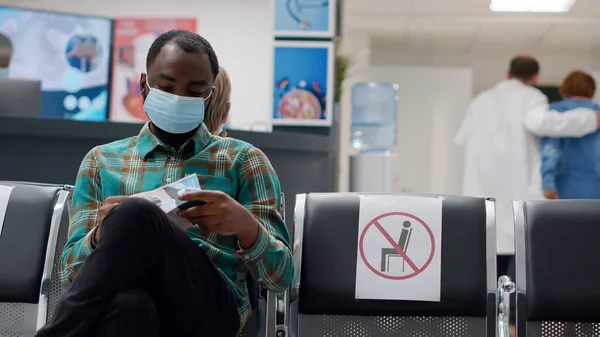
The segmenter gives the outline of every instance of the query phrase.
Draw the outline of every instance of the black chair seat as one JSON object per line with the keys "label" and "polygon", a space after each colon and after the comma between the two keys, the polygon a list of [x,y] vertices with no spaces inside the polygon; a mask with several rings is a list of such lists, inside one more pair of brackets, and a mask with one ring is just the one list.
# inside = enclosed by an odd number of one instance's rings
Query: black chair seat
{"label": "black chair seat", "polygon": [[38,303],[39,299],[42,276],[55,201],[58,193],[63,187],[48,185],[41,186],[31,185],[16,185],[12,191],[7,207],[4,222],[0,236],[0,302]]}

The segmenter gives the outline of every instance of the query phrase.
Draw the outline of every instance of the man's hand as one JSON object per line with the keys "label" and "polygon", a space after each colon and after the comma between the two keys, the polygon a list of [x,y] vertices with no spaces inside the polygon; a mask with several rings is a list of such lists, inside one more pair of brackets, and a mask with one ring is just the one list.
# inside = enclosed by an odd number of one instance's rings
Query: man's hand
{"label": "man's hand", "polygon": [[558,190],[544,190],[543,192],[545,197],[548,199],[553,200],[559,199],[559,195],[557,191]]}
{"label": "man's hand", "polygon": [[596,112],[596,116],[597,128],[600,129],[600,112]]}
{"label": "man's hand", "polygon": [[104,219],[111,209],[118,205],[121,201],[128,197],[126,196],[112,196],[106,198],[103,203],[101,207],[98,211],[98,222],[96,230],[94,239],[97,244],[100,239],[100,232],[102,223]]}
{"label": "man's hand", "polygon": [[226,193],[219,191],[213,191],[203,190],[199,191],[189,192],[179,196],[180,200],[189,201],[203,201],[207,204],[189,208],[178,213],[178,215],[185,218],[194,224],[200,225],[208,231],[222,235],[237,235],[241,247],[246,249],[252,246],[258,237],[259,223],[249,211]]}

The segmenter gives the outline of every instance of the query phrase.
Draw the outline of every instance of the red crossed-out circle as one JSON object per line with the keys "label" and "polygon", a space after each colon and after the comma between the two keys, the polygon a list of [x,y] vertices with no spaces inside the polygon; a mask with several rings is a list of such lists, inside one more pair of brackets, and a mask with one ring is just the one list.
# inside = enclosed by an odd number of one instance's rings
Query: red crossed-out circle
{"label": "red crossed-out circle", "polygon": [[[421,219],[414,215],[403,212],[390,212],[378,216],[369,222],[363,230],[360,236],[359,243],[359,249],[361,258],[365,264],[372,272],[381,277],[392,280],[402,280],[409,279],[418,275],[424,271],[431,263],[435,254],[435,237],[430,227]],[[418,267],[399,246],[395,240],[385,230],[378,221],[391,216],[402,216],[410,218],[414,220],[423,226],[427,232],[431,243],[431,250],[428,258],[422,267]],[[364,239],[370,228],[374,228],[380,232],[392,246],[396,251],[405,261],[413,271],[413,273],[407,275],[399,276],[386,275],[373,266],[367,259],[364,252]]]}

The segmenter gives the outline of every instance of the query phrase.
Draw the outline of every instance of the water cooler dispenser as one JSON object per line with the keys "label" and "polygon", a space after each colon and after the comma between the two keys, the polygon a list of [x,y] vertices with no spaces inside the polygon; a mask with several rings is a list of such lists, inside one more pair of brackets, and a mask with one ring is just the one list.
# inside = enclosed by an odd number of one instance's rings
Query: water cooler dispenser
{"label": "water cooler dispenser", "polygon": [[393,175],[396,156],[390,151],[396,142],[397,117],[398,105],[398,85],[389,83],[364,82],[355,84],[352,88],[352,117],[351,140],[352,146],[360,153],[350,157],[350,192],[394,192]]}

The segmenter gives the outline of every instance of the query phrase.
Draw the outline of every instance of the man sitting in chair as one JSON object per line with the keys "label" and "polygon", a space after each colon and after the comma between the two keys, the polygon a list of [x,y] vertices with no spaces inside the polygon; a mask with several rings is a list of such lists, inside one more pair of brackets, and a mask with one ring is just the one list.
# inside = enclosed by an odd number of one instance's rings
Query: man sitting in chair
{"label": "man sitting in chair", "polygon": [[[145,111],[150,120],[136,136],[96,147],[84,157],[74,190],[69,238],[60,261],[62,283],[69,289],[61,300],[51,321],[36,334],[40,337],[142,336],[146,337],[183,336],[233,337],[238,333],[252,313],[245,278],[248,270],[263,288],[276,292],[285,292],[294,274],[288,233],[279,211],[281,189],[277,176],[264,153],[244,141],[213,136],[203,123],[205,100],[211,96],[219,69],[217,58],[210,44],[199,35],[185,31],[171,31],[157,37],[147,55],[147,74],[142,74],[140,82]],[[178,213],[195,225],[186,230],[179,227],[159,207],[147,200],[127,196],[154,189],[188,175],[197,174],[204,190],[182,194],[180,200],[205,202]]]}

